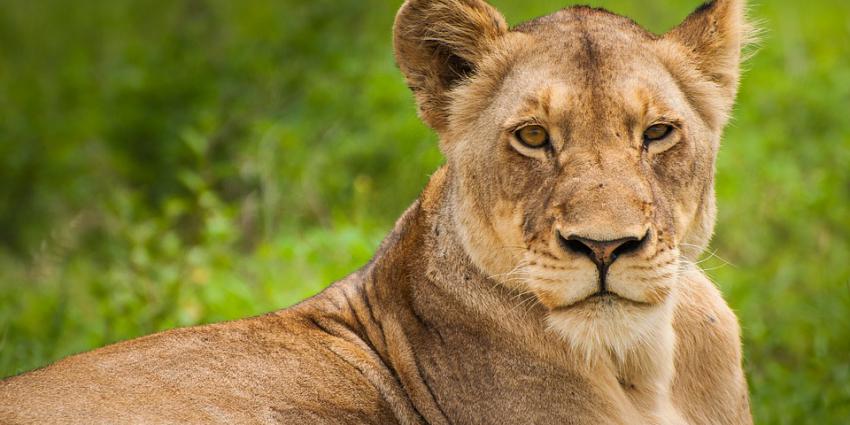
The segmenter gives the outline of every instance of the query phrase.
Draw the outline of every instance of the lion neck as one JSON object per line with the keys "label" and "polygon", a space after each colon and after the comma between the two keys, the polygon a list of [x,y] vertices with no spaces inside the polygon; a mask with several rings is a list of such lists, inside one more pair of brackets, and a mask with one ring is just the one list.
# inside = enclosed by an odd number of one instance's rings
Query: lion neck
{"label": "lion neck", "polygon": [[[501,340],[509,340],[528,355],[543,359],[571,372],[590,377],[598,385],[631,401],[639,413],[656,423],[652,417],[669,417],[669,395],[674,369],[674,352],[675,336],[672,329],[672,305],[653,335],[623,355],[608,351],[594,353],[590,356],[573,348],[561,337],[547,326],[547,311],[531,294],[519,292],[498,282],[479,268],[465,249],[454,215],[458,213],[458,208],[453,201],[450,171],[444,166],[433,175],[416,206],[410,209],[396,226],[396,231],[403,228],[407,234],[399,234],[395,243],[413,248],[386,264],[387,269],[411,269],[405,273],[423,277],[419,279],[405,279],[405,284],[413,286],[402,291],[416,294],[408,300],[418,316],[424,316],[431,326],[451,328],[448,332],[470,329],[477,333],[486,332]],[[417,242],[405,244],[404,239]]]}

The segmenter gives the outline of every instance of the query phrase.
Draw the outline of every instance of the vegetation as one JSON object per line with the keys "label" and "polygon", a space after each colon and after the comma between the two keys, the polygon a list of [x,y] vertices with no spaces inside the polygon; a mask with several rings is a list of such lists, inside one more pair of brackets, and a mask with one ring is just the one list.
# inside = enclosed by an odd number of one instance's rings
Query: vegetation
{"label": "vegetation", "polygon": [[[236,318],[287,307],[366,262],[382,237],[441,162],[434,135],[416,119],[413,101],[392,61],[390,31],[397,2],[355,0],[155,1],[105,0],[4,2],[0,15],[0,377],[37,367],[69,354],[167,328]],[[850,418],[850,66],[850,3],[840,0],[775,0],[755,3],[752,12],[768,30],[761,50],[749,64],[734,121],[726,134],[718,166],[719,221],[717,234],[703,265],[720,285],[742,322],[755,419],[762,424],[840,424]],[[656,32],[667,30],[698,4],[668,0],[597,0],[593,3],[632,16]],[[555,0],[493,1],[515,23],[565,6]]]}

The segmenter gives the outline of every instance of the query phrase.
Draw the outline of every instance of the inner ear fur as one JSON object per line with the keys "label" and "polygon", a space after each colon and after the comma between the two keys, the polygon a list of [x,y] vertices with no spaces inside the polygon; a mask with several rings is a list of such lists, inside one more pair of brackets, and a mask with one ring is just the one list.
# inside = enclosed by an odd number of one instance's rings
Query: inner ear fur
{"label": "inner ear fur", "polygon": [[726,100],[731,106],[737,93],[742,59],[742,53],[747,46],[755,42],[756,36],[755,27],[746,19],[746,0],[714,0],[706,3],[695,10],[686,20],[663,37],[684,46],[698,71],[721,89]]}
{"label": "inner ear fur", "polygon": [[448,120],[449,91],[461,80],[474,73],[480,60],[488,51],[491,44],[508,31],[508,26],[503,16],[493,7],[481,0],[406,0],[397,14],[394,26],[394,49],[397,62],[416,98],[421,118],[430,126],[438,132],[445,130]]}

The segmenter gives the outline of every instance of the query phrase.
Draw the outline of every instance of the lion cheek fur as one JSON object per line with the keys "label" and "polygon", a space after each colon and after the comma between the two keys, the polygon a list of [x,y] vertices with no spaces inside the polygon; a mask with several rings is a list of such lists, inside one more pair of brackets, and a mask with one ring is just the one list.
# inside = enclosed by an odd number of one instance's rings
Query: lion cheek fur
{"label": "lion cheek fur", "polygon": [[457,209],[454,215],[454,225],[460,238],[460,242],[474,264],[482,273],[507,286],[516,289],[521,289],[513,275],[521,261],[521,255],[523,242],[520,231],[521,221],[521,215],[516,214],[517,207],[497,202],[490,212],[492,215],[488,218],[479,213],[472,197],[467,194],[459,193],[462,189],[456,189],[455,204]]}

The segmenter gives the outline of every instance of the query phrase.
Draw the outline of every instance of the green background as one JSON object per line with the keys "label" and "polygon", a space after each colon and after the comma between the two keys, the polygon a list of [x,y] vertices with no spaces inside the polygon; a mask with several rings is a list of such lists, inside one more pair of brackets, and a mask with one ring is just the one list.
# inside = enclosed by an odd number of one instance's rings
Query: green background
{"label": "green background", "polygon": [[[256,1],[0,0],[0,377],[37,367],[66,355],[167,328],[243,317],[281,308],[310,295],[366,262],[382,237],[441,162],[434,135],[415,117],[415,107],[391,56],[391,24],[399,2],[374,0]],[[719,220],[715,239],[703,263],[742,320],[747,371],[758,424],[840,424],[850,419],[850,2],[843,0],[769,0],[753,5],[752,12],[766,30],[760,51],[748,64],[734,119],[726,133],[718,165]],[[628,15],[657,33],[669,29],[699,4],[695,1],[653,0],[597,0],[592,3]],[[493,1],[514,24],[568,5],[553,0]]]}

